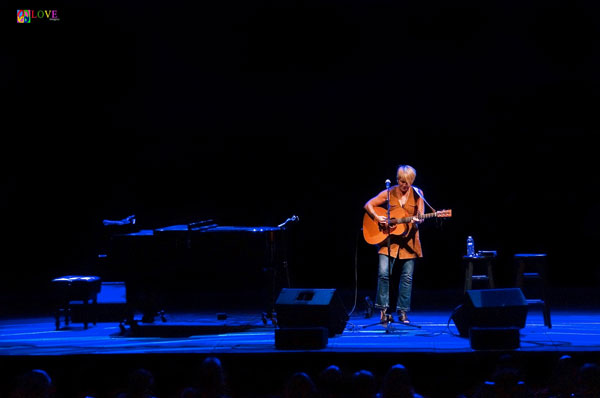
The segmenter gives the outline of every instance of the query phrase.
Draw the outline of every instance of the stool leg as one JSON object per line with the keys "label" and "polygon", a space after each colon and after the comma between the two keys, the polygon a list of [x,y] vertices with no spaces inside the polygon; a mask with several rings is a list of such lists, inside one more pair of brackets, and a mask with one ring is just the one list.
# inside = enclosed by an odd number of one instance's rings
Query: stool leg
{"label": "stool leg", "polygon": [[64,312],[65,314],[65,326],[69,326],[69,325],[71,318],[71,309],[69,304],[67,302],[66,307]]}
{"label": "stool leg", "polygon": [[544,301],[543,309],[544,321],[545,326],[549,327],[547,328],[552,328],[551,320],[550,315],[550,310],[548,304]]}
{"label": "stool leg", "polygon": [[494,290],[495,286],[493,275],[493,268],[491,262],[489,262],[487,266],[487,270],[489,286],[492,290],[493,288]]}
{"label": "stool leg", "polygon": [[94,295],[93,301],[92,304],[93,317],[92,321],[94,326],[98,325],[97,324],[98,317],[97,300],[97,295]]}
{"label": "stool leg", "polygon": [[516,286],[520,288],[523,288],[523,275],[525,267],[524,261],[522,260],[521,259],[518,263],[518,267],[516,279]]}
{"label": "stool leg", "polygon": [[551,328],[550,309],[549,304],[547,299],[546,288],[546,281],[545,276],[546,275],[542,274],[542,294],[543,306],[544,324],[549,328]]}
{"label": "stool leg", "polygon": [[55,320],[56,331],[60,329],[60,313],[61,309],[59,308],[57,308],[54,314]]}
{"label": "stool leg", "polygon": [[544,323],[548,328],[552,328],[550,314],[550,309],[547,297],[547,284],[546,265],[545,261],[538,264],[538,273],[542,279],[542,297],[544,304],[543,309],[544,319]]}
{"label": "stool leg", "polygon": [[88,317],[89,306],[88,302],[89,300],[87,297],[84,301],[83,306],[83,311],[84,329],[86,329],[87,331],[88,327],[89,320]]}
{"label": "stool leg", "polygon": [[465,272],[465,276],[464,291],[465,293],[467,290],[471,290],[472,286],[472,282],[473,264],[470,260],[466,266]]}

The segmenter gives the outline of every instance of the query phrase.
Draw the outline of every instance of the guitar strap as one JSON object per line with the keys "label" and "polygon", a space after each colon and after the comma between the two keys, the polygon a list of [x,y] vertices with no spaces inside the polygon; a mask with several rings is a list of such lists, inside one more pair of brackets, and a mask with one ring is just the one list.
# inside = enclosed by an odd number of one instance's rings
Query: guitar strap
{"label": "guitar strap", "polygon": [[417,195],[423,199],[424,203],[435,213],[436,211],[427,201],[424,197],[423,193],[420,189],[413,185],[412,187],[414,191]]}

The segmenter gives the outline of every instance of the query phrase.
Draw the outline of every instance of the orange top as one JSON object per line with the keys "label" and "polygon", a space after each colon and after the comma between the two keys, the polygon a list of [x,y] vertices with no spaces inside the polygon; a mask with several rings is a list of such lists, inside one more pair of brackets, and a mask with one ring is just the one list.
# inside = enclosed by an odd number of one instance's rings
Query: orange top
{"label": "orange top", "polygon": [[[411,222],[409,232],[405,236],[390,234],[390,249],[389,253],[393,258],[406,259],[423,257],[422,250],[420,242],[418,226]],[[423,200],[411,186],[408,193],[406,203],[402,206],[400,202],[402,195],[397,185],[390,188],[390,211],[400,207],[406,212],[405,217],[414,216],[424,213],[424,204]],[[371,205],[387,208],[387,190],[384,190],[369,201]],[[387,239],[380,244],[378,253],[388,255]]]}

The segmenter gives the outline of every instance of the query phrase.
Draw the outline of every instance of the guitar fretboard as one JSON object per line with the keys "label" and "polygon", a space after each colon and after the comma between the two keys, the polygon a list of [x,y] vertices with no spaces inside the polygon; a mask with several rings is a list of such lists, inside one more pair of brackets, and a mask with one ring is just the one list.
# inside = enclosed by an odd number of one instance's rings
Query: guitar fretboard
{"label": "guitar fretboard", "polygon": [[[416,217],[418,217],[420,219],[427,219],[432,218],[437,216],[437,213],[427,213]],[[411,217],[406,217],[395,220],[399,223],[404,223],[409,222],[413,219],[412,215]]]}

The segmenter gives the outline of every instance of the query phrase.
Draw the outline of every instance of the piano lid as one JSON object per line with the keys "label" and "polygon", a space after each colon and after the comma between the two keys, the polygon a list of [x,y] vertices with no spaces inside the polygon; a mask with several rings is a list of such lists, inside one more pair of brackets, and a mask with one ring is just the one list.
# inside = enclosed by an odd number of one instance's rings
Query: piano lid
{"label": "piano lid", "polygon": [[171,232],[192,231],[200,231],[209,230],[217,227],[217,224],[204,225],[200,226],[194,226],[186,224],[181,224],[179,225],[175,225],[159,228],[154,229],[154,231],[159,233],[164,232]]}
{"label": "piano lid", "polygon": [[280,227],[260,226],[222,226],[214,225],[198,227],[194,227],[188,230],[188,225],[183,224],[181,225],[174,225],[166,227],[154,229],[146,229],[131,233],[120,234],[116,234],[112,236],[128,236],[132,237],[147,236],[152,236],[165,233],[175,233],[188,232],[190,231],[195,233],[224,232],[245,232],[256,233],[278,231],[284,229]]}
{"label": "piano lid", "polygon": [[[210,226],[197,227],[191,228],[191,231],[196,232],[264,232],[277,231],[283,229],[279,227],[259,226],[220,226],[215,224]],[[167,227],[153,230],[156,232],[179,232],[188,231],[188,225],[175,225]]]}
{"label": "piano lid", "polygon": [[228,232],[232,231],[251,232],[265,232],[278,231],[283,229],[279,227],[260,226],[256,227],[232,226],[218,226],[207,231],[202,232]]}
{"label": "piano lid", "polygon": [[144,229],[139,231],[130,233],[125,233],[113,234],[112,236],[116,237],[133,236],[135,237],[140,236],[138,237],[145,236],[153,236],[154,234],[154,230],[150,229]]}

